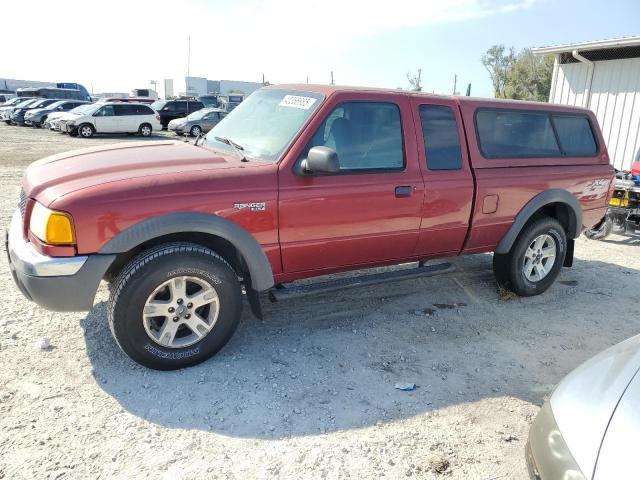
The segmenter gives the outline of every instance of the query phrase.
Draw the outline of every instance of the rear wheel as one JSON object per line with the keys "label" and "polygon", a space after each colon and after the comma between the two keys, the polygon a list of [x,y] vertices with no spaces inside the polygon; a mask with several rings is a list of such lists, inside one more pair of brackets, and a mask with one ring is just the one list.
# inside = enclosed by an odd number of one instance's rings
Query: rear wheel
{"label": "rear wheel", "polygon": [[90,124],[82,124],[77,128],[78,135],[84,138],[89,138],[93,136],[95,132],[94,127]]}
{"label": "rear wheel", "polygon": [[503,288],[513,292],[520,296],[533,296],[543,293],[553,284],[560,272],[566,255],[566,235],[562,226],[557,220],[547,217],[539,217],[524,228],[507,254],[494,254],[493,261],[494,274],[499,285]]}
{"label": "rear wheel", "polygon": [[229,264],[212,250],[191,243],[172,243],[159,246],[144,252],[129,263],[118,276],[112,288],[108,309],[108,318],[111,330],[120,348],[135,361],[147,367],[160,370],[171,370],[191,366],[207,360],[221,349],[231,337],[239,322],[242,307],[241,288],[236,274]]}
{"label": "rear wheel", "polygon": [[149,123],[145,123],[139,126],[139,134],[144,137],[149,137],[152,133],[152,127]]}
{"label": "rear wheel", "polygon": [[202,133],[202,129],[200,126],[196,125],[190,128],[190,135],[193,137],[197,137]]}

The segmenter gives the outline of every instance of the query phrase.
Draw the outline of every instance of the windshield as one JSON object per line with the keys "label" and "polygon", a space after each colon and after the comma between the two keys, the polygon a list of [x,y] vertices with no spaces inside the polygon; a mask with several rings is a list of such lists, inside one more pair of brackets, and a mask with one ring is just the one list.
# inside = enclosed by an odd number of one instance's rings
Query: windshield
{"label": "windshield", "polygon": [[30,99],[25,101],[24,101],[17,104],[16,107],[22,107],[27,106],[31,104],[36,102],[38,100]]}
{"label": "windshield", "polygon": [[165,101],[159,101],[159,100],[154,102],[149,106],[156,111],[160,111],[164,106],[167,102]]}
{"label": "windshield", "polygon": [[206,114],[210,113],[210,110],[205,109],[201,109],[188,115],[186,118],[188,120],[198,120],[203,118]]}
{"label": "windshield", "polygon": [[70,113],[79,114],[90,114],[96,111],[102,105],[96,104],[86,104],[88,105],[83,105],[73,108],[75,109],[70,110]]}
{"label": "windshield", "polygon": [[61,106],[67,102],[66,100],[61,100],[63,101],[57,101],[48,105],[48,108],[52,109],[56,109],[59,106]]}
{"label": "windshield", "polygon": [[234,148],[215,138],[215,137],[228,139],[243,148],[243,153],[247,156],[273,162],[277,162],[284,151],[314,112],[316,111],[323,99],[322,94],[300,91],[272,89],[261,89],[253,93],[242,102],[207,134],[206,139],[207,143],[226,150],[234,151]]}

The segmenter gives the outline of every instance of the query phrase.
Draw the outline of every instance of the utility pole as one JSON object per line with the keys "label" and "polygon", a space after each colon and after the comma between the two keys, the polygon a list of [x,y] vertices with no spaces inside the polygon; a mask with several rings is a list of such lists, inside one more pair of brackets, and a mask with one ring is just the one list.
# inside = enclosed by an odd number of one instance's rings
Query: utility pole
{"label": "utility pole", "polygon": [[454,75],[454,80],[453,95],[456,95],[457,81],[457,74]]}
{"label": "utility pole", "polygon": [[186,86],[187,106],[186,111],[188,117],[189,114],[189,94],[190,72],[190,34],[188,37],[188,54],[187,71]]}
{"label": "utility pole", "polygon": [[265,83],[265,75],[263,72],[262,77],[262,84],[264,87]]}
{"label": "utility pole", "polygon": [[330,72],[331,76],[331,80],[330,85],[335,85],[334,78],[334,72],[332,71]]}
{"label": "utility pole", "polygon": [[309,78],[307,75],[306,80],[306,84],[309,84]]}

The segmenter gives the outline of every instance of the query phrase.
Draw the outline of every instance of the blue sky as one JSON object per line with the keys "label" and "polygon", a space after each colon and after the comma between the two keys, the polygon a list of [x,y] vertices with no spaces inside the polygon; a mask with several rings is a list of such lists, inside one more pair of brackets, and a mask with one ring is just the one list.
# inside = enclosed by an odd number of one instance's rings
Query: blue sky
{"label": "blue sky", "polygon": [[[468,83],[472,83],[472,94],[479,96],[493,96],[493,91],[489,77],[480,60],[481,56],[491,45],[500,43],[520,49],[528,47],[555,45],[624,36],[640,35],[640,0],[606,1],[581,1],[541,0],[529,7],[506,13],[465,21],[386,31],[370,37],[357,39],[346,53],[339,69],[335,74],[339,82],[371,83],[375,85],[391,87],[398,86],[407,87],[405,72],[422,67],[424,91],[443,93],[452,93],[454,74],[458,74],[458,90],[464,93]],[[372,82],[367,82],[365,72],[371,72]]]}
{"label": "blue sky", "polygon": [[[492,96],[490,79],[479,59],[491,45],[501,43],[518,48],[569,43],[640,34],[640,0],[577,1],[545,0],[185,0],[157,0],[138,8],[128,0],[112,0],[108,3],[91,2],[81,9],[61,9],[57,3],[47,0],[31,0],[30,10],[38,13],[31,16],[27,27],[23,22],[3,22],[4,38],[20,39],[19,46],[3,48],[0,75],[12,78],[52,81],[79,81],[96,92],[113,91],[127,92],[134,88],[150,87],[149,81],[172,78],[177,81],[186,74],[188,37],[191,36],[191,75],[211,78],[259,81],[263,73],[273,83],[298,82],[327,83],[332,69],[339,84],[385,87],[408,87],[405,73],[422,68],[424,91],[451,94],[454,74],[458,74],[460,92],[471,82],[473,96]],[[15,1],[4,7],[8,17],[22,7]],[[133,15],[108,15],[120,11]],[[60,30],[58,24],[74,26]]]}

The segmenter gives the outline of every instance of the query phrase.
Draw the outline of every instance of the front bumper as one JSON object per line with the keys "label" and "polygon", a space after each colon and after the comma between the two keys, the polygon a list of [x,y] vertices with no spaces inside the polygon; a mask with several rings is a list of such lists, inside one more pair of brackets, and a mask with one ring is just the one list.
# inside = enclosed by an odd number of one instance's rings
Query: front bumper
{"label": "front bumper", "polygon": [[174,124],[169,124],[167,128],[168,128],[169,131],[173,131],[174,132],[178,135],[183,135],[183,134],[185,130],[185,125],[179,124],[178,125]]}
{"label": "front bumper", "polygon": [[39,252],[32,243],[23,238],[23,225],[20,211],[15,211],[9,229],[5,236],[5,245],[8,256],[10,269],[14,280],[20,290],[28,299],[49,310],[58,311],[85,311],[91,309],[99,283],[115,258],[115,255],[97,255],[66,257],[50,257]]}
{"label": "front bumper", "polygon": [[531,480],[552,480],[556,479],[587,480],[577,464],[558,427],[551,408],[550,402],[547,400],[536,417],[530,430],[525,452],[525,457]]}

